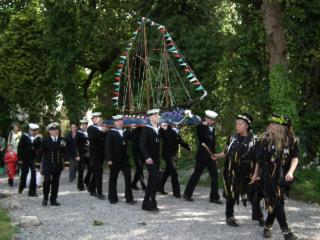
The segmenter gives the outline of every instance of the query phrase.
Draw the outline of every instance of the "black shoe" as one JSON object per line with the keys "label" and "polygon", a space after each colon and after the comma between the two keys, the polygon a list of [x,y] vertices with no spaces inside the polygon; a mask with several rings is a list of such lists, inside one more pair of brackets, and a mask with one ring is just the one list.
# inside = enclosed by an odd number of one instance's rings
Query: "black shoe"
{"label": "black shoe", "polygon": [[142,209],[146,211],[155,212],[159,212],[159,208],[157,207],[153,207],[153,208],[149,206],[142,205]]}
{"label": "black shoe", "polygon": [[97,197],[97,193],[93,192],[90,192],[90,195],[94,197]]}
{"label": "black shoe", "polygon": [[177,198],[181,198],[182,197],[181,194],[173,194],[173,197]]}
{"label": "black shoe", "polygon": [[220,205],[224,203],[220,200],[218,199],[217,199],[210,199],[210,203],[212,203],[219,204]]}
{"label": "black shoe", "polygon": [[266,227],[264,228],[263,237],[266,238],[271,238],[272,237],[271,228],[272,227]]}
{"label": "black shoe", "polygon": [[183,197],[186,201],[191,202],[195,201],[190,197],[186,195],[183,195]]}
{"label": "black shoe", "polygon": [[97,196],[96,197],[101,200],[104,200],[105,199],[105,195],[103,194],[97,194]]}
{"label": "black shoe", "polygon": [[24,190],[19,188],[18,190],[18,194],[22,194],[23,191]]}
{"label": "black shoe", "polygon": [[292,231],[291,229],[287,228],[288,229],[283,229],[283,233],[285,240],[297,240],[298,238]]}
{"label": "black shoe", "polygon": [[139,190],[140,188],[136,185],[131,185],[131,188],[134,190]]}
{"label": "black shoe", "polygon": [[80,191],[84,191],[86,189],[83,187],[78,187],[79,192]]}
{"label": "black shoe", "polygon": [[28,196],[31,197],[37,197],[39,196],[35,193],[29,193]]}
{"label": "black shoe", "polygon": [[163,190],[159,192],[163,195],[167,195],[169,193]]}
{"label": "black shoe", "polygon": [[152,211],[152,208],[149,206],[147,206],[143,204],[142,207],[143,210],[148,211]]}
{"label": "black shoe", "polygon": [[60,206],[61,204],[60,203],[56,201],[54,201],[50,202],[50,205],[53,206]]}
{"label": "black shoe", "polygon": [[109,200],[109,203],[111,204],[115,204],[119,201],[115,200]]}
{"label": "black shoe", "polygon": [[159,212],[160,211],[158,207],[156,206],[154,207],[153,208],[152,206],[151,211]]}
{"label": "black shoe", "polygon": [[133,205],[137,203],[137,201],[132,199],[133,200],[127,200],[126,203],[129,204]]}
{"label": "black shoe", "polygon": [[47,206],[47,200],[43,200],[42,203],[43,206]]}
{"label": "black shoe", "polygon": [[146,211],[153,211],[155,212],[160,210],[158,209],[157,206],[156,202],[148,201],[149,202],[145,201],[144,201],[142,205],[142,209]]}
{"label": "black shoe", "polygon": [[238,227],[239,225],[234,217],[229,217],[231,218],[227,218],[226,221],[227,225],[234,227]]}
{"label": "black shoe", "polygon": [[263,218],[260,218],[258,221],[260,226],[263,227],[265,224],[265,222]]}

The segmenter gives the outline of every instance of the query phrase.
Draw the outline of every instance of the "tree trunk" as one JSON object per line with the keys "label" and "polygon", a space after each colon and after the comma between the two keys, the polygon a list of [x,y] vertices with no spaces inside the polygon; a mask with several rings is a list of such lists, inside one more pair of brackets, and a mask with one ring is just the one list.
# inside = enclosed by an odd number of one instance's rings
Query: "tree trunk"
{"label": "tree trunk", "polygon": [[283,26],[282,19],[281,5],[281,1],[277,0],[262,0],[263,22],[267,37],[267,49],[269,53],[270,60],[269,61],[269,69],[272,70],[273,66],[279,64],[284,65],[287,69],[287,43]]}

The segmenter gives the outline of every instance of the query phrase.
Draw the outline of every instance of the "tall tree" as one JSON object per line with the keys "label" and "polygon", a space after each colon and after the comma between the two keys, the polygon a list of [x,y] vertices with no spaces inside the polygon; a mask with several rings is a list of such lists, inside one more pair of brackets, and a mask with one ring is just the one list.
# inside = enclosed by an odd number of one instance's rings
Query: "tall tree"
{"label": "tall tree", "polygon": [[51,115],[52,109],[55,105],[56,99],[56,89],[48,77],[47,73],[49,66],[46,52],[43,43],[43,28],[41,15],[39,11],[39,6],[37,1],[33,1],[27,7],[11,17],[8,25],[4,32],[0,35],[0,93],[6,100],[10,107],[11,113],[18,110],[27,113],[29,117],[25,120],[34,121],[39,121],[41,116],[47,115]]}
{"label": "tall tree", "polygon": [[290,116],[294,121],[297,126],[298,122],[298,113],[296,105],[296,100],[294,87],[288,76],[287,43],[283,22],[283,12],[281,7],[282,1],[278,0],[262,0],[263,22],[267,37],[267,47],[269,55],[269,65],[270,73],[269,77],[270,81],[270,88],[269,92],[273,111]]}

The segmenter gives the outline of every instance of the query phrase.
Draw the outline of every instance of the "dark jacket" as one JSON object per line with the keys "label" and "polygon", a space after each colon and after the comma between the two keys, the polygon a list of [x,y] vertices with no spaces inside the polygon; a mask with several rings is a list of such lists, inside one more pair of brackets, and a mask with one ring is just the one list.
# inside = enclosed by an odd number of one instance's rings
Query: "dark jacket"
{"label": "dark jacket", "polygon": [[197,128],[198,146],[198,150],[196,156],[200,159],[210,159],[210,156],[206,149],[200,144],[205,143],[214,154],[215,152],[215,129],[213,128],[212,132],[210,131],[209,126],[205,125],[198,125]]}
{"label": "dark jacket", "polygon": [[34,163],[36,159],[35,160],[38,151],[40,147],[41,142],[41,138],[38,136],[33,139],[33,141],[32,141],[30,136],[26,133],[24,133],[21,138],[18,145],[18,155],[19,161],[21,161],[25,164]]}
{"label": "dark jacket", "polygon": [[106,137],[105,144],[105,160],[107,161],[111,161],[114,163],[122,163],[126,161],[128,161],[127,149],[128,141],[130,137],[130,131],[129,131],[125,129],[123,131],[123,135],[121,136],[117,129],[113,128],[111,129],[110,129]]}
{"label": "dark jacket", "polygon": [[88,136],[90,144],[89,145],[89,150],[90,156],[94,162],[95,158],[104,159],[105,149],[104,150],[105,144],[105,139],[106,133],[100,130],[99,129],[96,125],[92,125],[88,127]]}
{"label": "dark jacket", "polygon": [[139,142],[141,134],[141,133],[143,129],[142,127],[138,127],[134,129],[133,128],[130,135],[131,135],[130,139],[132,142],[131,149],[133,154],[134,153],[138,153],[140,152],[139,147]]}
{"label": "dark jacket", "polygon": [[66,154],[69,160],[70,159],[75,159],[78,155],[79,157],[78,146],[78,141],[79,135],[78,131],[75,135],[75,137],[72,136],[72,131],[65,136],[66,144]]}
{"label": "dark jacket", "polygon": [[54,142],[50,135],[49,136],[44,138],[40,146],[39,150],[38,159],[42,159],[42,168],[45,173],[48,172],[58,172],[63,170],[64,161],[65,157],[66,149],[65,145],[66,145],[65,141],[62,137],[58,137],[57,142]]}
{"label": "dark jacket", "polygon": [[160,134],[163,141],[162,148],[162,156],[165,158],[169,156],[172,156],[177,154],[179,149],[179,145],[189,150],[190,150],[190,148],[188,144],[183,141],[180,134],[170,126],[168,126],[167,130],[165,130],[161,128],[160,130]]}
{"label": "dark jacket", "polygon": [[150,158],[154,161],[159,161],[160,159],[160,133],[155,131],[150,125],[146,125],[143,129],[139,140],[139,148],[144,161],[145,160],[149,158]]}
{"label": "dark jacket", "polygon": [[79,157],[82,158],[89,157],[89,141],[88,136],[82,129],[78,130],[77,144],[78,154],[79,152]]}

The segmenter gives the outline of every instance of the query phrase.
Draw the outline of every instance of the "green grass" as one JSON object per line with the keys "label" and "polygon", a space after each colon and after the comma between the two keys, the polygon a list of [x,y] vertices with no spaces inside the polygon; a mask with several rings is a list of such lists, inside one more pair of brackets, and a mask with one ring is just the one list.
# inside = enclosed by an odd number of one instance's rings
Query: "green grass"
{"label": "green grass", "polygon": [[14,228],[11,224],[11,220],[6,211],[0,208],[0,240],[9,240],[13,239],[14,229]]}

